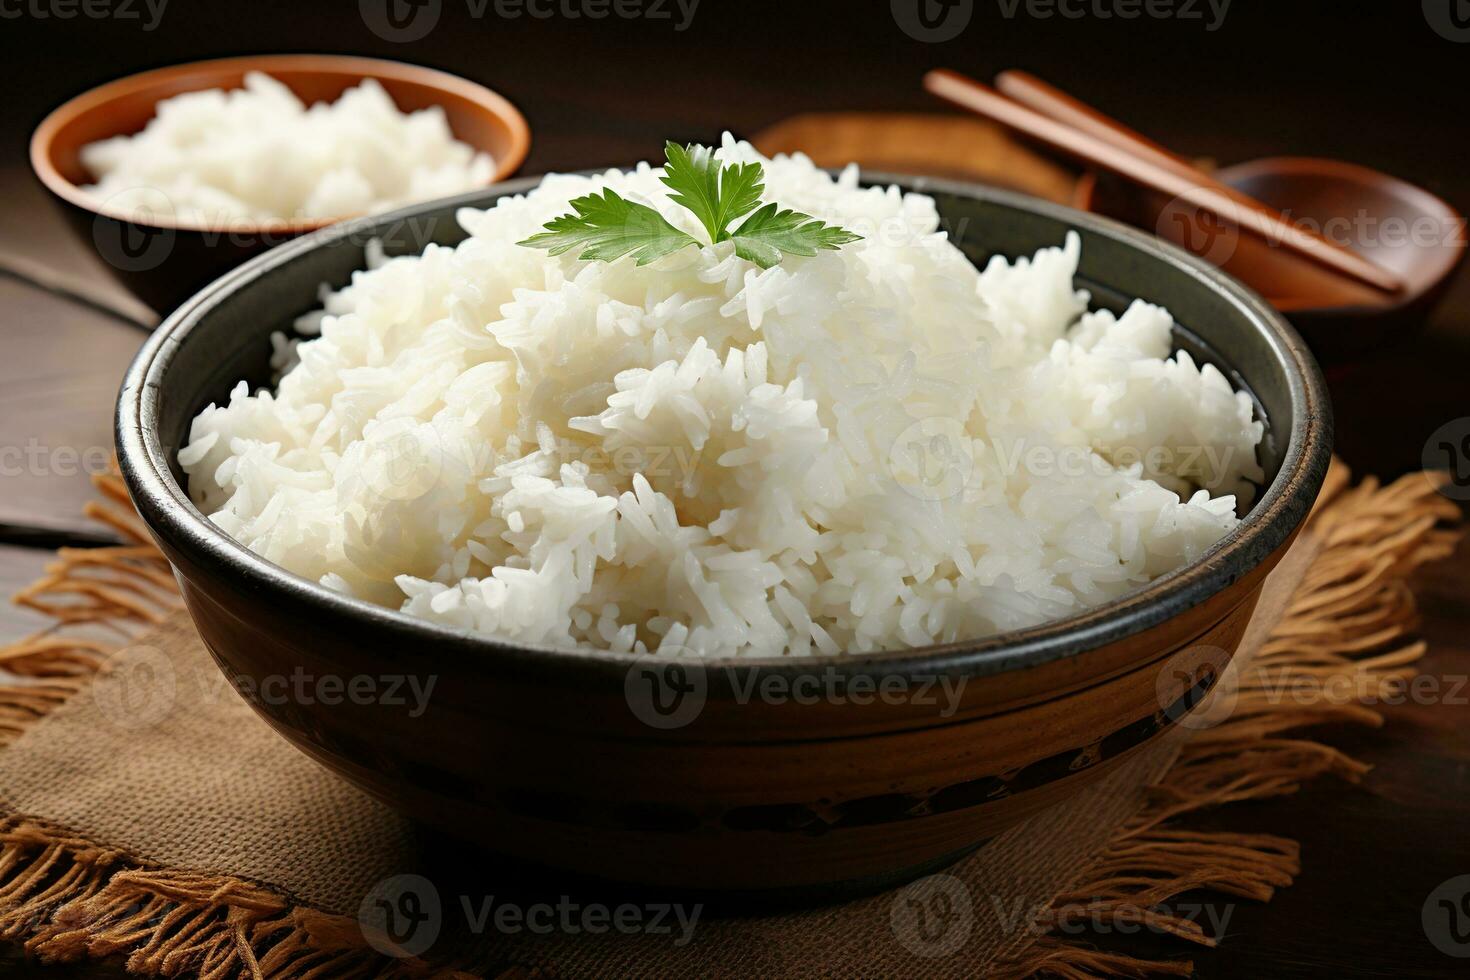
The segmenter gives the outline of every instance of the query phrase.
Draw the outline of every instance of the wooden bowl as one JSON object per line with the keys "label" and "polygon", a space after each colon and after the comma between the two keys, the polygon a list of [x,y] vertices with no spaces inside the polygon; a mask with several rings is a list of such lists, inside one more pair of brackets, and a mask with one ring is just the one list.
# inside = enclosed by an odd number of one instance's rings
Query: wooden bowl
{"label": "wooden bowl", "polygon": [[[116,434],[123,471],[138,509],[172,563],[198,630],[223,670],[258,692],[269,677],[409,674],[436,682],[427,710],[414,717],[401,705],[256,700],[256,708],[285,737],[341,775],[419,820],[499,854],[598,878],[680,889],[812,899],[882,886],[948,863],[1109,771],[1175,724],[1212,685],[1241,638],[1263,582],[1315,500],[1329,460],[1332,424],[1322,378],[1298,336],[1261,300],[1204,262],[1114,222],[999,190],[932,180],[875,176],[868,180],[929,193],[971,261],[1033,253],[1077,228],[1083,241],[1079,281],[1100,305],[1120,312],[1138,294],[1165,305],[1180,319],[1179,347],[1222,368],[1255,396],[1270,430],[1260,456],[1269,481],[1240,525],[1204,557],[1110,604],[1075,617],[994,638],[891,653],[788,659],[659,663],[605,652],[556,652],[453,631],[329,591],[263,560],[221,532],[190,502],[176,458],[194,414],[241,379],[269,383],[269,332],[317,305],[320,283],[344,284],[364,262],[364,238],[407,213],[429,221],[447,245],[463,240],[447,220],[463,205],[485,206],[535,186],[533,180],[334,227],[255,259],[175,311],[139,353],[120,392]],[[804,698],[762,697],[766,683]]]}
{"label": "wooden bowl", "polygon": [[1407,285],[1399,296],[1390,296],[1332,276],[1276,245],[1234,232],[1211,218],[1116,178],[1090,173],[1077,185],[1074,204],[1152,231],[1218,265],[1261,293],[1303,333],[1316,356],[1328,365],[1352,362],[1407,340],[1420,330],[1466,254],[1465,220],[1444,200],[1396,177],[1343,161],[1281,156],[1246,162],[1217,170],[1215,177],[1401,276]]}
{"label": "wooden bowl", "polygon": [[30,157],[35,174],[60,203],[77,233],[91,242],[124,286],[157,311],[166,314],[200,287],[249,258],[287,240],[342,219],[338,218],[206,225],[184,219],[144,221],[82,190],[93,181],[81,163],[80,150],[91,142],[140,131],[154,115],[157,102],[183,93],[214,88],[239,89],[248,71],[263,71],[289,87],[303,102],[331,101],[369,77],[378,80],[402,112],[441,106],[456,139],[492,156],[495,182],[513,175],[529,153],[530,131],[520,112],[501,95],[470,81],[440,71],[394,61],[348,56],[311,54],[246,56],[176,65],[118,79],[78,95],[51,112],[31,136]]}

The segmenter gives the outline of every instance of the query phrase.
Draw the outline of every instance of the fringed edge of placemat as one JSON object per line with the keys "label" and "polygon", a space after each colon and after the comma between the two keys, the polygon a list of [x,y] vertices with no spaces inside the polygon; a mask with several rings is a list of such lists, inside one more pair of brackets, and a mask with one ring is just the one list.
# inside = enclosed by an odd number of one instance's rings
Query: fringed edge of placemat
{"label": "fringed edge of placemat", "polygon": [[1347,467],[1335,461],[1307,528],[1319,548],[1280,619],[1246,667],[1234,675],[1227,698],[1202,707],[1207,725],[1210,711],[1223,709],[1224,720],[1190,733],[1174,766],[1153,789],[1145,808],[1123,825],[1081,878],[1060,895],[1033,927],[1036,939],[1008,956],[991,975],[1007,980],[1047,975],[1069,979],[1193,974],[1190,960],[1151,960],[1096,948],[1082,940],[1054,935],[1065,927],[1128,923],[1212,949],[1220,941],[1191,916],[1170,913],[1169,904],[1190,891],[1210,891],[1245,900],[1268,901],[1302,871],[1298,842],[1274,835],[1188,830],[1174,825],[1179,818],[1228,803],[1290,795],[1315,778],[1331,773],[1355,783],[1371,768],[1325,743],[1296,734],[1299,729],[1338,722],[1380,727],[1384,717],[1361,702],[1397,693],[1413,680],[1427,645],[1413,636],[1418,608],[1405,579],[1420,565],[1450,556],[1459,541],[1460,507],[1437,492],[1438,474],[1414,472],[1385,487],[1369,477],[1350,490]]}
{"label": "fringed edge of placemat", "polygon": [[[1412,637],[1417,607],[1405,580],[1414,569],[1454,551],[1460,510],[1436,492],[1433,475],[1411,474],[1384,488],[1370,478],[1350,490],[1347,469],[1335,463],[1308,526],[1320,549],[1280,621],[1238,679],[1227,720],[1191,734],[1174,766],[1076,883],[1058,896],[1033,928],[1035,938],[1010,954],[991,974],[1009,980],[1035,976],[1088,978],[1191,974],[1188,960],[1152,960],[1104,950],[1052,933],[1070,923],[1129,922],[1209,948],[1219,942],[1192,919],[1172,914],[1164,906],[1175,897],[1200,889],[1264,902],[1300,872],[1298,845],[1275,835],[1183,830],[1173,822],[1208,807],[1291,794],[1312,778],[1331,773],[1356,782],[1368,767],[1320,741],[1287,734],[1308,726],[1345,722],[1379,726],[1383,716],[1361,703],[1361,696],[1392,694],[1413,679],[1426,646]],[[464,976],[413,960],[390,960],[367,946],[358,921],[298,906],[276,891],[243,879],[143,868],[126,855],[34,820],[12,817],[0,822],[0,939],[19,941],[44,960],[125,955],[129,971],[164,976],[281,978]],[[14,599],[52,618],[58,626],[0,650],[0,668],[18,681],[0,685],[0,748],[87,685],[111,653],[180,604],[167,563],[148,538],[116,474],[94,477],[105,502],[89,505],[87,514],[116,530],[126,543],[112,547],[61,550],[44,577]],[[66,636],[68,628],[102,626],[118,634],[116,642]]]}
{"label": "fringed edge of placemat", "polygon": [[466,977],[471,975],[437,968],[414,959],[390,960],[366,944],[359,921],[297,905],[271,888],[230,876],[142,868],[125,853],[103,847],[36,820],[13,817],[0,823],[0,939],[24,942],[24,948],[44,961],[65,962],[116,955],[125,957],[126,969],[141,974],[171,977],[189,973],[208,980],[231,978]]}
{"label": "fringed edge of placemat", "polygon": [[102,500],[87,503],[84,514],[114,531],[124,543],[113,546],[59,549],[42,577],[16,594],[11,601],[46,616],[53,625],[37,634],[0,648],[0,671],[14,679],[0,685],[0,749],[14,741],[31,725],[88,685],[107,658],[147,628],[161,623],[170,612],[182,606],[168,562],[151,541],[128,496],[121,476],[114,472],[92,476]]}
{"label": "fringed edge of placemat", "polygon": [[[122,955],[130,972],[160,976],[195,974],[208,980],[239,976],[285,980],[349,977],[470,977],[411,958],[389,959],[368,944],[357,919],[312,910],[261,884],[243,878],[145,867],[128,855],[39,820],[12,814],[0,820],[0,939],[18,943],[42,960],[63,961]],[[0,674],[11,678],[0,684],[0,750],[89,684],[109,656],[182,605],[167,561],[153,544],[131,504],[120,476],[111,472],[92,478],[103,500],[87,504],[86,515],[110,527],[124,542],[114,546],[60,549],[42,577],[13,597],[14,602],[49,617],[54,626],[0,649]]]}

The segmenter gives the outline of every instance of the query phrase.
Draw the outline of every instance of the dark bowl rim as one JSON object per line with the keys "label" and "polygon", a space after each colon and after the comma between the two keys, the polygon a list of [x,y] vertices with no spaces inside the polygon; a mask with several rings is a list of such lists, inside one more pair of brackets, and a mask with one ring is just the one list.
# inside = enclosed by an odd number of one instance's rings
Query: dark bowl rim
{"label": "dark bowl rim", "polygon": [[[1323,375],[1299,334],[1257,294],[1216,268],[1178,248],[1114,220],[1006,190],[966,182],[872,172],[862,175],[863,184],[968,197],[1035,214],[1112,239],[1166,262],[1233,303],[1267,339],[1287,375],[1291,418],[1280,470],[1239,524],[1201,557],[1113,601],[1067,618],[986,638],[905,650],[797,657],[726,657],[689,661],[714,677],[732,667],[799,675],[821,670],[853,676],[988,676],[1062,660],[1137,635],[1201,603],[1249,573],[1291,538],[1314,504],[1332,457],[1332,415]],[[374,636],[414,656],[429,641],[435,651],[477,658],[468,665],[588,683],[623,682],[636,655],[510,643],[437,624],[332,591],[256,555],[212,524],[174,479],[155,426],[157,392],[170,358],[200,318],[243,285],[326,243],[345,238],[369,239],[372,226],[389,226],[434,209],[492,206],[499,198],[528,191],[544,178],[532,176],[375,216],[342,222],[273,248],[214,281],[167,317],[135,356],[119,392],[114,429],[121,470],[136,507],[154,535],[196,563],[239,577],[241,588],[331,619],[338,616],[374,629]]]}
{"label": "dark bowl rim", "polygon": [[58,131],[67,122],[159,77],[239,65],[245,70],[287,70],[311,62],[331,63],[314,69],[325,72],[354,73],[373,78],[414,81],[463,96],[503,121],[512,136],[513,150],[508,156],[494,160],[494,172],[484,186],[467,193],[478,193],[514,175],[529,154],[532,132],[522,112],[502,93],[451,72],[406,61],[355,54],[298,52],[236,55],[169,64],[114,78],[74,95],[50,111],[32,131],[27,156],[36,178],[57,198],[84,211],[133,226],[193,234],[248,234],[266,236],[294,236],[312,232],[333,224],[370,216],[352,215],[307,219],[277,219],[258,221],[205,222],[185,220],[142,220],[138,215],[112,208],[63,175],[53,163],[51,152]]}

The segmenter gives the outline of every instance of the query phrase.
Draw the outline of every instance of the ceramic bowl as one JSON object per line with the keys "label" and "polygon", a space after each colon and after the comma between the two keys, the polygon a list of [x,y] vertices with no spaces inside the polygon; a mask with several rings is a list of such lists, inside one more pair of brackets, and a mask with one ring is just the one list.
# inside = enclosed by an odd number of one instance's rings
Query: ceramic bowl
{"label": "ceramic bowl", "polygon": [[502,96],[482,86],[444,72],[394,61],[349,56],[307,54],[246,56],[176,65],[118,79],[78,95],[51,112],[34,132],[29,151],[34,172],[60,204],[75,232],[92,245],[123,285],[159,313],[167,313],[202,286],[251,257],[340,218],[233,224],[219,228],[181,219],[141,220],[82,189],[92,181],[81,162],[80,150],[90,142],[140,131],[152,117],[158,102],[183,93],[213,88],[238,89],[248,71],[262,71],[278,79],[305,102],[331,101],[369,77],[378,80],[403,112],[441,105],[455,138],[492,156],[495,181],[511,177],[525,159],[530,143],[529,128],[519,111]]}
{"label": "ceramic bowl", "polygon": [[1314,502],[1330,458],[1330,412],[1319,371],[1296,333],[1258,297],[1192,256],[1106,219],[993,189],[924,179],[875,177],[933,195],[946,223],[972,260],[1030,254],[1076,228],[1083,238],[1080,278],[1098,305],[1120,311],[1139,294],[1169,307],[1179,320],[1178,346],[1224,370],[1255,397],[1270,429],[1261,456],[1268,482],[1238,528],[1200,560],[1103,607],[1072,618],[992,638],[900,652],[796,659],[656,663],[604,652],[553,652],[455,632],[331,592],[259,558],[216,529],[188,499],[175,458],[195,413],[242,378],[268,383],[269,333],[315,305],[321,283],[343,284],[364,262],[364,240],[410,215],[432,224],[441,243],[459,242],[453,211],[531,189],[534,180],[324,230],[263,255],[207,288],[168,318],[134,361],[121,391],[116,434],[123,471],[140,512],[175,568],[189,611],[221,669],[255,691],[270,677],[413,675],[436,680],[429,706],[415,717],[405,706],[255,698],[255,708],[285,737],[334,771],[417,819],[496,853],[597,878],[710,892],[819,896],[879,887],[949,862],[1108,772],[1171,728],[1211,686],[1240,640],[1263,582]]}

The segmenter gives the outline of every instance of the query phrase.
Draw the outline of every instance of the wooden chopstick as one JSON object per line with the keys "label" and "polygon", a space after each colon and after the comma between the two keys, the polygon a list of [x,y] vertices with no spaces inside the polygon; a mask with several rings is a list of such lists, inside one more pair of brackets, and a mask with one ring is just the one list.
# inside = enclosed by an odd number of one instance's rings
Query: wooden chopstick
{"label": "wooden chopstick", "polygon": [[1271,244],[1280,245],[1332,271],[1391,294],[1402,290],[1404,282],[1395,274],[1285,219],[1277,212],[1237,192],[1221,190],[1225,186],[1191,167],[1186,172],[1173,165],[1166,165],[1153,154],[1143,155],[1048,117],[1014,101],[978,81],[947,69],[929,71],[924,78],[926,90],[952,103],[998,122],[1055,150],[1168,195],[1232,223]]}
{"label": "wooden chopstick", "polygon": [[1007,69],[996,76],[995,87],[1001,94],[1050,118],[1145,158],[1185,175],[1202,174],[1191,162],[1068,93],[1027,72]]}

